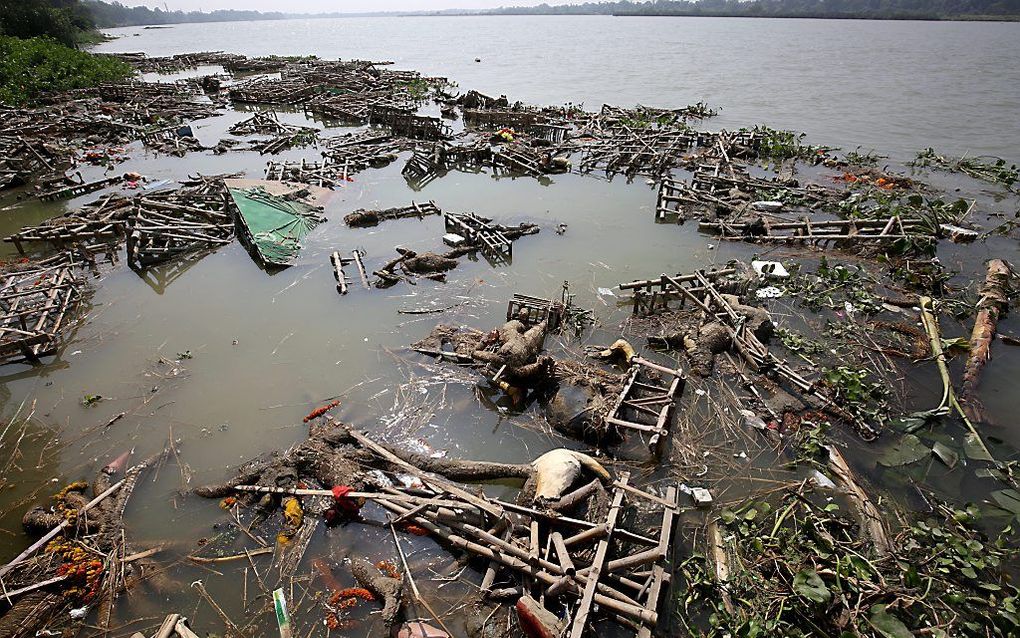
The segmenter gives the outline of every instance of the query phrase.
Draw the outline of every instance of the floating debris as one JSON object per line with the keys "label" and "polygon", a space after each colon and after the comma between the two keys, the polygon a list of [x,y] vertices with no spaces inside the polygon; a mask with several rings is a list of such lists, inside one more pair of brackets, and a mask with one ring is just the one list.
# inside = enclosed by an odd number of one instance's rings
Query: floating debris
{"label": "floating debris", "polygon": [[411,205],[380,210],[373,210],[359,209],[345,216],[344,221],[349,227],[370,227],[378,225],[381,221],[408,218],[417,218],[422,219],[426,216],[442,214],[442,210],[432,200],[421,204],[412,201]]}
{"label": "floating debris", "polygon": [[320,214],[322,203],[329,192],[312,186],[294,185],[282,182],[247,180],[226,180],[226,184],[237,211],[238,228],[254,259],[264,267],[282,268],[292,264],[301,247],[301,240],[325,219]]}

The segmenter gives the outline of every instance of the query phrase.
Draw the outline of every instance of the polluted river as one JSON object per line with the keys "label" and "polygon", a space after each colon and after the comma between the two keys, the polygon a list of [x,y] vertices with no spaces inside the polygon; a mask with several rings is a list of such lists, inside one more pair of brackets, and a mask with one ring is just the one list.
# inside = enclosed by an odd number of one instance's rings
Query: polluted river
{"label": "polluted river", "polygon": [[[1020,143],[1016,24],[534,17],[311,20],[114,29],[95,52],[116,55],[137,69],[137,79],[4,112],[5,190],[0,191],[3,271],[0,401],[0,534],[5,635],[465,636],[838,635],[1016,635],[1018,433],[1015,421],[1020,329],[1010,305],[1017,286]],[[920,54],[936,40],[960,55]]]}

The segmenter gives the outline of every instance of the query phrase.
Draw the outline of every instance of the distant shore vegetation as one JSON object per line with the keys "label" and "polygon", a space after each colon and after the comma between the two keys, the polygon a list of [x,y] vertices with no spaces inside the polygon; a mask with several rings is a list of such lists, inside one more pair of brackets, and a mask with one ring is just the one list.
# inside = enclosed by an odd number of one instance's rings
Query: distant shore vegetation
{"label": "distant shore vegetation", "polygon": [[472,11],[453,9],[430,11],[406,12],[300,14],[241,10],[173,11],[99,0],[82,0],[62,4],[79,4],[86,8],[95,25],[101,28],[186,23],[340,17],[358,15],[579,15],[740,17],[781,18],[872,19],[957,20],[987,20],[1010,21],[1020,20],[1020,0],[653,0],[638,2],[629,0],[572,4],[542,4],[535,6],[510,6],[489,10]]}
{"label": "distant shore vegetation", "polygon": [[647,2],[634,2],[626,0],[618,2],[595,2],[571,5],[541,5],[529,7],[508,7],[494,10],[490,13],[505,15],[529,14],[573,15],[604,14],[622,16],[679,16],[784,18],[959,20],[1020,20],[1020,0],[695,0],[654,0]]}

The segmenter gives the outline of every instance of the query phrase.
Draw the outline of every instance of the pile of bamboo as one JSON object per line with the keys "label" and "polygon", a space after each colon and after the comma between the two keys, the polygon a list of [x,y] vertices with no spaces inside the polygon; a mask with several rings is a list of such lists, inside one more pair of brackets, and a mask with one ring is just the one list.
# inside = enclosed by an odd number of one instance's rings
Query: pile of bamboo
{"label": "pile of bamboo", "polygon": [[348,173],[347,168],[328,159],[318,162],[311,162],[304,159],[298,162],[268,162],[266,170],[266,180],[298,182],[326,188],[334,188],[347,181]]}
{"label": "pile of bamboo", "polygon": [[5,242],[13,243],[21,254],[25,254],[24,243],[45,243],[59,250],[75,244],[117,243],[126,236],[127,219],[131,213],[131,199],[119,194],[110,194],[80,208],[37,225],[25,227],[20,231],[4,239]]}
{"label": "pile of bamboo", "polygon": [[[331,490],[239,484],[224,486],[226,490],[243,494],[274,494],[284,498],[338,498],[345,504],[364,500],[378,507],[362,509],[363,520],[378,512],[385,514],[396,528],[412,525],[425,530],[442,544],[472,556],[482,570],[481,591],[496,600],[531,595],[549,609],[567,609],[563,635],[578,638],[589,635],[594,623],[607,620],[627,629],[640,638],[649,638],[659,620],[661,599],[671,580],[667,562],[672,552],[675,517],[679,512],[677,487],[663,486],[660,497],[632,485],[628,471],[614,479],[608,474],[563,493],[551,507],[541,507],[485,496],[445,476],[449,474],[485,476],[520,476],[535,473],[542,482],[541,470],[493,463],[451,460],[434,462],[435,473],[413,463],[418,457],[379,443],[352,428],[343,425],[337,437],[350,440],[362,465],[385,468],[383,472],[413,476],[416,487],[409,489],[388,481],[376,488],[348,492],[339,498]],[[223,487],[200,488],[202,495],[223,494]],[[514,586],[496,588],[496,583],[514,582]],[[604,506],[589,507],[598,500]]]}
{"label": "pile of bamboo", "polygon": [[72,267],[63,264],[49,267],[31,266],[23,270],[13,270],[4,275],[0,283],[0,361],[4,364],[19,360],[34,361],[54,353],[59,343],[60,332],[69,316],[73,314],[82,297],[78,281]]}
{"label": "pile of bamboo", "polygon": [[169,191],[135,199],[132,214],[128,221],[127,248],[128,263],[142,267],[167,260],[184,253],[213,248],[232,243],[234,235],[234,221],[227,204],[225,192],[221,187],[221,192],[202,197],[178,191]]}

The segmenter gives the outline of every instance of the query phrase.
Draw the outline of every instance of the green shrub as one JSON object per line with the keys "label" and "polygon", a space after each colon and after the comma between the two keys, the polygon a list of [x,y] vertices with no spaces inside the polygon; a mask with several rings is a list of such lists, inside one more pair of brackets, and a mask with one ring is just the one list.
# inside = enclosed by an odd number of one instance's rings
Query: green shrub
{"label": "green shrub", "polygon": [[45,92],[91,87],[105,82],[120,80],[130,76],[133,70],[125,63],[110,57],[94,55],[64,46],[51,39],[41,37],[28,39],[0,36],[0,102],[12,105],[21,105]]}

